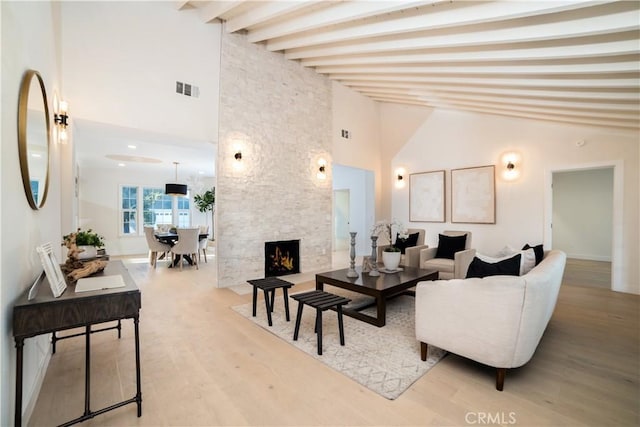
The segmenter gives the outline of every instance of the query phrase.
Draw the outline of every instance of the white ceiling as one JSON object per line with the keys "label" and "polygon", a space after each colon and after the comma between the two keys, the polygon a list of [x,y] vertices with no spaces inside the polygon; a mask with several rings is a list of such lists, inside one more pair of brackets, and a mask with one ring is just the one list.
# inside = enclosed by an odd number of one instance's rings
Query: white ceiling
{"label": "white ceiling", "polygon": [[640,1],[590,1],[580,0],[554,1],[327,1],[183,1],[176,3],[179,10],[195,9],[205,23],[224,20],[224,32],[244,31],[251,42],[264,44],[269,51],[283,52],[286,58],[297,61],[377,101],[408,104],[581,124],[589,124],[631,129],[639,129],[640,59]]}
{"label": "white ceiling", "polygon": [[77,118],[74,122],[74,139],[77,143],[77,161],[81,167],[92,169],[109,169],[120,168],[123,172],[134,171],[164,175],[173,182],[175,176],[176,168],[173,162],[178,162],[178,182],[188,182],[200,178],[215,177],[215,168],[216,146],[212,143],[192,140],[135,129],[127,128]]}

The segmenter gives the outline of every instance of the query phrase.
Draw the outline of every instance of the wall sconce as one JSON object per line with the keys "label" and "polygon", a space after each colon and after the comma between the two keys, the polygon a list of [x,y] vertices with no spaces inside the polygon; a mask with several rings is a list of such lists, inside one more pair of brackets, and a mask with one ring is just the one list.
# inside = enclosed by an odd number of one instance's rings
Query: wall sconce
{"label": "wall sconce", "polygon": [[316,175],[316,176],[318,180],[325,180],[326,178],[326,170],[327,162],[324,158],[320,158],[317,162],[318,166],[318,171]]}
{"label": "wall sconce", "polygon": [[405,179],[406,171],[404,168],[397,168],[395,172],[395,187],[399,189],[405,187],[406,183]]}
{"label": "wall sconce", "polygon": [[58,104],[54,116],[54,122],[56,126],[56,141],[60,144],[66,144],[68,139],[67,130],[69,116],[68,115],[68,102],[61,100],[56,104]]}
{"label": "wall sconce", "polygon": [[241,151],[238,150],[234,155],[235,160],[240,161],[242,160],[242,155]]}
{"label": "wall sconce", "polygon": [[504,169],[502,173],[503,179],[507,181],[513,181],[517,179],[520,175],[520,154],[513,152],[503,154],[502,158],[502,162],[504,165]]}

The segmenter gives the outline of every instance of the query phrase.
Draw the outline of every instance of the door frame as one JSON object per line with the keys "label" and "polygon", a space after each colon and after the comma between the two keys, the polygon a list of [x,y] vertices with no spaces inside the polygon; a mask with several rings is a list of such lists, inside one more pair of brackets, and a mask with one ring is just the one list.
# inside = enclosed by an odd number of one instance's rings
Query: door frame
{"label": "door frame", "polygon": [[[335,221],[336,217],[336,210],[337,206],[336,199],[336,193],[346,193],[349,206],[348,205],[349,210],[348,214],[347,223],[350,224],[351,217],[350,208],[350,188],[344,189],[333,189],[333,200],[332,207],[333,211],[332,230],[332,251],[337,251],[337,245],[338,237],[336,233],[336,225]],[[349,250],[349,241],[347,238],[347,248],[344,250]]]}
{"label": "door frame", "polygon": [[606,161],[553,167],[545,171],[544,212],[544,222],[543,243],[545,249],[552,249],[553,187],[552,188],[553,174],[557,172],[567,172],[594,169],[613,168],[613,194],[612,219],[611,278],[611,288],[613,291],[624,292],[622,260],[623,242],[623,189],[624,187],[623,160],[614,160],[610,161]]}

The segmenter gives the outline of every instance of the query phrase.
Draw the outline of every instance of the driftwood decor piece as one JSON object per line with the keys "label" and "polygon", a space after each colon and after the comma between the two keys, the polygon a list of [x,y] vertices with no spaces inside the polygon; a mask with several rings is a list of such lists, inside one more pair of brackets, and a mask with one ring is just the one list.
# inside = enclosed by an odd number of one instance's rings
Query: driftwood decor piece
{"label": "driftwood decor piece", "polygon": [[84,250],[79,249],[76,243],[76,237],[77,233],[71,233],[64,237],[63,245],[67,247],[68,251],[67,259],[64,265],[61,267],[66,276],[70,281],[75,282],[79,279],[103,271],[108,262],[103,260],[81,261],[78,258],[78,254]]}

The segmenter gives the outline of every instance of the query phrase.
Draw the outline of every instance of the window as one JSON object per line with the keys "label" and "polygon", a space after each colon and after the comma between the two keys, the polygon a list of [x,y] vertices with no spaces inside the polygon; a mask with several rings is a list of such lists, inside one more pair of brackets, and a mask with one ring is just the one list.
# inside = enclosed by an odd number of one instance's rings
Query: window
{"label": "window", "polygon": [[[164,194],[164,188],[129,186],[122,186],[120,194],[120,235],[142,235],[143,229],[137,225],[141,223],[147,226],[156,226],[160,224],[171,224],[180,227],[189,227],[191,222],[190,211],[190,201],[188,197],[175,197]],[[141,204],[142,210],[138,209]]]}
{"label": "window", "polygon": [[189,197],[177,197],[178,227],[190,227],[190,218]]}
{"label": "window", "polygon": [[137,201],[138,187],[125,187],[127,186],[121,188],[121,221],[122,219],[121,230],[124,235],[133,235],[137,234]]}
{"label": "window", "polygon": [[164,190],[160,188],[143,188],[143,217],[144,225],[149,226],[155,226],[159,224],[172,224],[172,197],[168,195],[164,194]]}

